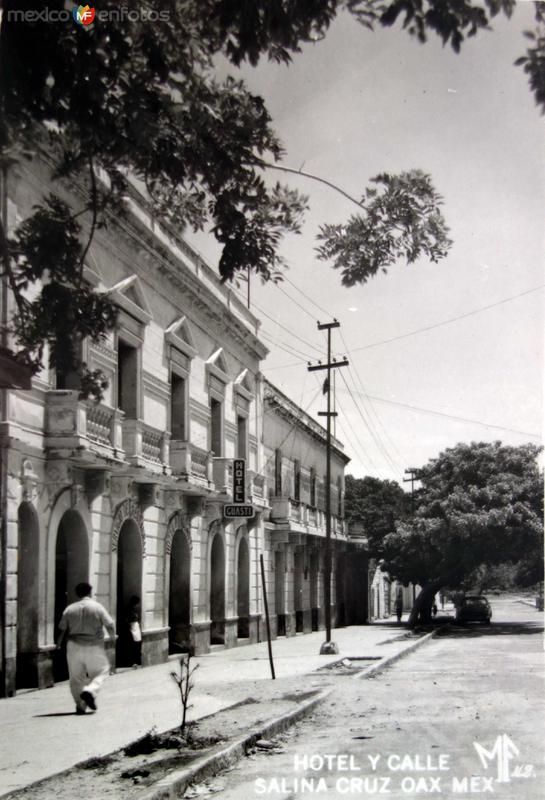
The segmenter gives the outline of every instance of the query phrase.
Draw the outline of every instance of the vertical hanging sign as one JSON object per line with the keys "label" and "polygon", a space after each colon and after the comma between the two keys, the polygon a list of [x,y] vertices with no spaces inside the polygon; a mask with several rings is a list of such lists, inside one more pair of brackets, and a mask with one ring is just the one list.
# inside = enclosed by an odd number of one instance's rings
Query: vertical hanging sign
{"label": "vertical hanging sign", "polygon": [[245,459],[237,458],[233,460],[233,504],[245,504]]}
{"label": "vertical hanging sign", "polygon": [[233,503],[224,506],[224,515],[229,518],[238,517],[249,518],[253,518],[255,514],[254,508],[251,504],[245,504],[245,459],[238,459],[233,459]]}

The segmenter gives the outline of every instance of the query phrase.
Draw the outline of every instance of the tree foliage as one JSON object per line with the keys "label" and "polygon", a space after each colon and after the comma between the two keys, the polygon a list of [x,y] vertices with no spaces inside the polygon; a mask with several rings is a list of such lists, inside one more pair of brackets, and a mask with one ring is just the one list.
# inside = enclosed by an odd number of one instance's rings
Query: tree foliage
{"label": "tree foliage", "polygon": [[321,259],[333,262],[333,267],[342,271],[342,283],[347,286],[365,282],[380,270],[384,272],[400,259],[404,259],[410,264],[423,255],[435,262],[446,256],[452,243],[448,236],[448,229],[440,211],[442,200],[433,187],[430,176],[416,170],[396,176],[381,174],[371,180],[383,190],[369,186],[361,203],[363,213],[351,217],[346,224],[322,225],[318,238],[322,243],[318,248],[318,254]]}
{"label": "tree foliage", "polygon": [[356,478],[348,474],[345,479],[345,516],[348,524],[362,525],[367,541],[367,545],[370,557],[379,559],[383,557],[383,542],[386,536],[396,531],[396,524],[407,517],[409,506],[407,496],[397,482],[390,480],[383,480],[368,476],[361,478]]}
{"label": "tree foliage", "polygon": [[384,568],[394,577],[402,581],[433,587],[433,593],[440,588],[459,588],[476,580],[483,567],[510,563],[516,565],[519,574],[543,569],[543,479],[537,464],[540,448],[531,444],[514,447],[495,443],[460,444],[446,450],[419,471],[422,484],[418,505],[414,518],[403,522],[384,541]]}
{"label": "tree foliage", "polygon": [[[4,0],[0,38],[0,165],[4,169],[39,140],[56,161],[51,182],[71,180],[86,192],[85,208],[69,210],[58,196],[44,201],[10,242],[0,230],[1,263],[18,303],[14,332],[23,358],[37,370],[41,364],[44,343],[50,341],[52,366],[81,371],[75,347],[71,347],[61,327],[47,328],[54,319],[51,310],[65,304],[77,340],[88,335],[99,339],[112,326],[115,315],[106,298],[95,300],[81,270],[95,231],[121,212],[128,175],[144,184],[156,215],[180,229],[186,224],[198,229],[208,225],[222,247],[219,270],[223,280],[230,280],[240,270],[250,268],[267,280],[278,273],[280,240],[286,232],[299,232],[307,198],[283,185],[266,180],[266,163],[278,163],[284,153],[264,101],[235,76],[217,80],[214,60],[223,55],[235,67],[245,61],[255,65],[262,56],[285,63],[306,43],[323,37],[338,12],[345,10],[367,27],[393,25],[397,20],[422,42],[430,31],[457,50],[465,37],[473,35],[499,13],[511,14],[513,0],[441,0],[251,0],[143,0],[137,8],[155,19],[121,16],[118,2],[101,1],[100,12],[111,12],[108,22],[96,21],[89,29],[66,21],[14,20],[12,14],[34,8],[28,0]],[[438,206],[440,202],[425,174],[414,172],[399,176],[376,176],[382,193],[373,186],[365,192],[364,210],[345,226],[322,227],[320,252],[342,270],[345,284],[364,281],[402,256],[411,262],[421,254],[436,260],[444,255],[449,243]],[[24,286],[35,280],[47,258],[35,245],[64,249],[63,264],[58,267],[50,260],[46,269],[48,289],[27,303]],[[48,11],[65,11],[64,0],[49,0]],[[59,364],[60,353],[74,353],[73,364]],[[525,66],[539,83],[541,73],[533,64]],[[64,235],[58,224],[59,214],[67,219]],[[46,129],[49,140],[44,144],[41,130]]]}

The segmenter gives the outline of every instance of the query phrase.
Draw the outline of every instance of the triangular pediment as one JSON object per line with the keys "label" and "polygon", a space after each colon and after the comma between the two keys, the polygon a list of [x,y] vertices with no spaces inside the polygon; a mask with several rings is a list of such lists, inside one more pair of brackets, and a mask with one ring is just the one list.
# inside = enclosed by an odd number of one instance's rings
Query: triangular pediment
{"label": "triangular pediment", "polygon": [[165,331],[165,339],[171,346],[175,347],[186,355],[191,358],[197,354],[195,343],[190,324],[184,315],[173,322]]}
{"label": "triangular pediment", "polygon": [[104,289],[104,278],[96,258],[94,256],[92,250],[90,250],[84,265],[83,276],[86,281],[93,287],[96,289]]}
{"label": "triangular pediment", "polygon": [[152,318],[151,310],[144,290],[140,280],[135,274],[124,279],[109,289],[107,293],[116,304],[145,324],[149,323]]}
{"label": "triangular pediment", "polygon": [[220,347],[213,352],[206,362],[206,367],[208,372],[214,375],[225,383],[229,383],[228,368],[223,348]]}
{"label": "triangular pediment", "polygon": [[246,367],[237,377],[234,382],[234,386],[236,391],[248,400],[252,400],[254,389],[253,379],[249,371]]}

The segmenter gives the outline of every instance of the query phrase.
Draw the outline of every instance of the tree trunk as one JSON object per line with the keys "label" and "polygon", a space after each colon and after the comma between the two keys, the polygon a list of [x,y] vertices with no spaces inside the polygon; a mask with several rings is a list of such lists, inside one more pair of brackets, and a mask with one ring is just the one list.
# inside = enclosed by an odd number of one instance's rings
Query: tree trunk
{"label": "tree trunk", "polygon": [[408,623],[408,628],[414,628],[418,622],[427,622],[431,621],[431,609],[434,597],[441,587],[441,584],[435,583],[431,583],[423,586],[421,591],[415,600],[409,616]]}

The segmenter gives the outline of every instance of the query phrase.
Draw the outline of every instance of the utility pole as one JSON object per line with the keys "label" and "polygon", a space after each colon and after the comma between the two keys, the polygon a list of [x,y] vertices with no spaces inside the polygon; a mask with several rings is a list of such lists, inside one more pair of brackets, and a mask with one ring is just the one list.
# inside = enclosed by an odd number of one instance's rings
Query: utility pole
{"label": "utility pole", "polygon": [[[410,476],[408,478],[404,478],[402,482],[411,482],[411,513],[414,517],[414,485],[415,481],[419,479],[419,471],[415,468],[405,468],[405,474]],[[416,599],[416,588],[413,583],[413,606]]]}
{"label": "utility pole", "polygon": [[327,411],[317,413],[327,418],[326,455],[326,483],[325,500],[326,534],[324,580],[324,594],[326,638],[320,649],[320,654],[334,654],[339,652],[336,644],[331,641],[331,580],[332,564],[331,541],[331,418],[337,416],[337,413],[331,410],[331,370],[339,367],[348,366],[349,363],[345,356],[341,362],[331,358],[331,329],[340,327],[340,323],[335,319],[330,323],[317,324],[318,330],[327,330],[327,364],[308,365],[308,371],[314,371],[327,370],[327,376],[324,385],[324,393],[327,393]]}
{"label": "utility pole", "polygon": [[410,476],[403,479],[403,482],[411,482],[411,511],[414,516],[414,484],[416,480],[419,480],[419,471],[415,468],[407,468],[404,473]]}

